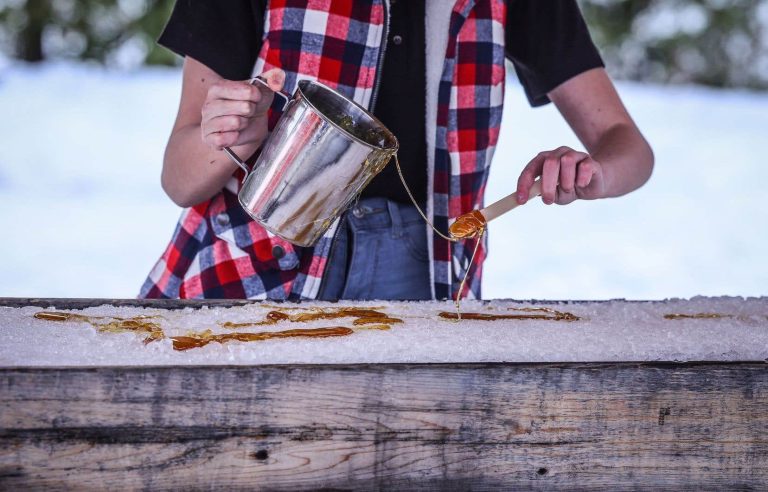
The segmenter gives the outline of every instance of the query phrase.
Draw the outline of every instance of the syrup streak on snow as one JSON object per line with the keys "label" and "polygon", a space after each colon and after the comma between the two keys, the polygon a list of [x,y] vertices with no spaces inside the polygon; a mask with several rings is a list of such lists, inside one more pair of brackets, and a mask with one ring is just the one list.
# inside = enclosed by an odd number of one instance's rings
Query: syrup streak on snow
{"label": "syrup streak on snow", "polygon": [[305,312],[294,314],[288,314],[286,309],[278,309],[268,312],[263,321],[239,323],[227,322],[219,323],[222,327],[231,329],[254,326],[273,325],[282,321],[293,322],[307,322],[319,320],[323,320],[349,318],[356,318],[352,323],[356,326],[379,324],[390,325],[392,324],[403,323],[402,319],[389,317],[386,313],[373,309],[368,308],[346,307],[339,308],[310,308]]}
{"label": "syrup streak on snow", "polygon": [[[247,323],[239,323],[225,322],[220,325],[229,328],[234,328],[250,326],[273,325],[282,321],[297,322],[346,318],[356,318],[351,322],[360,330],[389,330],[392,324],[403,323],[402,319],[390,317],[385,313],[373,309],[351,308],[291,308],[269,311],[263,321]],[[172,336],[173,350],[182,351],[202,347],[212,342],[223,343],[234,341],[247,342],[286,338],[324,338],[350,335],[355,332],[352,328],[335,326],[323,328],[296,329],[273,332],[238,332],[222,334],[214,334],[210,329],[200,333],[191,333],[186,336]],[[35,318],[47,321],[64,322],[85,322],[90,324],[100,332],[119,333],[123,332],[146,333],[145,344],[166,338],[159,324],[146,320],[163,317],[157,316],[138,316],[128,319],[115,317],[91,316],[62,312],[49,312],[43,311],[33,314]],[[303,312],[296,314],[287,314],[286,310],[298,310]]]}
{"label": "syrup streak on snow", "polygon": [[391,329],[391,325],[383,324],[374,324],[370,325],[364,326],[356,328],[358,331],[363,330],[372,330],[387,331]]}
{"label": "syrup streak on snow", "polygon": [[768,316],[742,315],[718,313],[702,312],[703,313],[681,314],[665,314],[663,319],[670,320],[697,319],[735,319],[739,321],[753,323],[762,319],[768,320]]}
{"label": "syrup streak on snow", "polygon": [[731,314],[713,313],[696,313],[692,314],[665,314],[663,318],[669,320],[692,319],[713,319],[734,318],[735,316]]}
{"label": "syrup streak on snow", "polygon": [[345,327],[326,327],[328,328],[297,329],[274,332],[242,333],[234,332],[236,333],[215,334],[210,330],[201,333],[193,334],[186,336],[175,336],[171,338],[174,350],[181,351],[202,347],[212,342],[222,343],[221,344],[231,341],[251,342],[252,341],[261,341],[273,339],[305,337],[314,338],[325,338],[351,335],[355,330]]}
{"label": "syrup streak on snow", "polygon": [[[402,319],[391,317],[379,309],[348,307],[322,308],[312,307],[310,308],[279,308],[269,311],[261,321],[243,323],[225,322],[219,324],[226,328],[238,328],[252,326],[274,325],[281,322],[300,323],[321,320],[355,318],[351,323],[359,330],[389,330],[393,324],[403,323]],[[356,330],[348,327],[335,326],[321,328],[295,329],[273,332],[239,332],[216,334],[209,330],[198,333],[190,333],[186,336],[171,336],[173,349],[179,351],[202,347],[213,342],[222,344],[232,341],[248,342],[287,338],[325,338],[352,335]],[[88,316],[72,313],[52,311],[42,311],[34,314],[36,319],[58,322],[82,322],[89,323],[100,332],[118,333],[129,332],[147,335],[143,341],[144,345],[167,337],[158,323],[150,320],[163,318],[159,316],[137,316],[130,318],[99,316]],[[543,307],[508,308],[512,311],[523,312],[533,314],[512,314],[466,313],[459,318],[458,313],[440,312],[438,318],[457,320],[461,319],[486,321],[501,320],[533,320],[576,321],[580,318],[570,313]],[[290,315],[285,311],[301,311]]]}
{"label": "syrup streak on snow", "polygon": [[147,334],[142,343],[147,344],[151,342],[165,338],[164,332],[159,325],[155,322],[147,320],[161,318],[160,316],[138,316],[126,319],[126,318],[98,316],[86,316],[72,313],[58,312],[49,312],[43,311],[34,314],[35,318],[48,321],[66,322],[70,321],[79,322],[85,322],[90,324],[100,332],[118,333],[127,332],[131,332],[141,334]]}
{"label": "syrup streak on snow", "polygon": [[529,308],[508,308],[512,311],[536,313],[545,313],[543,314],[506,314],[476,313],[462,313],[459,317],[458,313],[446,312],[440,312],[438,316],[445,319],[456,320],[464,319],[469,320],[485,321],[508,320],[540,320],[563,321],[579,321],[581,318],[569,312],[561,312],[550,308],[540,307],[533,307]]}
{"label": "syrup streak on snow", "polygon": [[[355,318],[352,323],[360,329],[375,330],[389,330],[392,324],[403,323],[402,319],[389,317],[386,313],[373,309],[349,307],[339,308],[310,308],[296,314],[290,314],[285,312],[292,309],[275,309],[268,312],[262,321],[240,323],[224,322],[219,324],[225,328],[238,328],[255,326],[274,325],[281,322],[301,323],[319,320],[350,318]],[[300,337],[323,338],[349,335],[355,333],[353,329],[345,327],[329,327],[331,328],[297,329],[275,332],[214,334],[209,330],[204,332],[181,337],[172,337],[174,349],[181,351],[204,346],[212,342],[223,343],[230,341],[260,341],[272,339]]]}

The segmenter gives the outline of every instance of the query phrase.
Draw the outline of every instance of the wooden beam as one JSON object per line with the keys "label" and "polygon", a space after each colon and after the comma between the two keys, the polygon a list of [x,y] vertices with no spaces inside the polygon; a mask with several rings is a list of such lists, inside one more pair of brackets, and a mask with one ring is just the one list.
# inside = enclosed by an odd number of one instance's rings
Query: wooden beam
{"label": "wooden beam", "polygon": [[315,490],[319,488],[353,490],[482,490],[491,489],[586,490],[637,490],[768,489],[768,365],[759,363],[646,363],[592,364],[498,364],[112,368],[76,369],[0,369],[0,490],[24,488],[223,489]]}

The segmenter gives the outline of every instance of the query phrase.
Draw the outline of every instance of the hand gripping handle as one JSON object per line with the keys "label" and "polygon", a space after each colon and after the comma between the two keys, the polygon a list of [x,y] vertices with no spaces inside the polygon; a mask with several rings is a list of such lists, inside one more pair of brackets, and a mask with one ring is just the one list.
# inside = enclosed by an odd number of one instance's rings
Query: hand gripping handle
{"label": "hand gripping handle", "polygon": [[[250,170],[243,160],[229,147],[224,147],[223,150],[230,158],[235,163],[245,172],[244,180],[250,172]],[[271,91],[271,89],[265,79],[261,76],[257,76],[247,81],[252,85],[256,85],[257,83],[265,87]],[[279,91],[273,91],[275,95],[278,95],[285,99],[285,102],[282,109],[284,111],[286,107],[291,100],[293,96],[285,91],[281,90]]]}

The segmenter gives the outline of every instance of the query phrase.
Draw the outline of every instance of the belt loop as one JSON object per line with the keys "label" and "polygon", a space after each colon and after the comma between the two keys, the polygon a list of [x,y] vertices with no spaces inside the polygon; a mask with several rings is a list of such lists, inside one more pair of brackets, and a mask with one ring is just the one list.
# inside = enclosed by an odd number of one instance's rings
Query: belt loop
{"label": "belt loop", "polygon": [[403,223],[398,204],[391,200],[387,200],[387,206],[392,224],[392,238],[398,238],[402,237],[403,233]]}

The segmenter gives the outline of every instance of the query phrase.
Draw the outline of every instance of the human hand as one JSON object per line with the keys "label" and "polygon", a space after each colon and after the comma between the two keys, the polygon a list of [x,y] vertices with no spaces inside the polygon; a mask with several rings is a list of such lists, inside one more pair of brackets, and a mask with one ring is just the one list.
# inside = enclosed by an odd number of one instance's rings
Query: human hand
{"label": "human hand", "polygon": [[263,73],[261,77],[266,80],[270,90],[260,84],[251,85],[246,81],[233,81],[223,80],[211,86],[202,108],[201,128],[203,141],[208,145],[218,150],[225,148],[249,144],[258,148],[266,137],[268,132],[267,121],[268,110],[274,98],[274,91],[282,90],[285,80],[285,72],[276,68]]}
{"label": "human hand", "polygon": [[517,191],[517,200],[519,204],[524,204],[528,199],[530,190],[536,178],[541,175],[542,191],[542,201],[546,204],[556,203],[562,205],[568,204],[577,199],[595,199],[604,197],[606,189],[605,178],[602,165],[588,154],[564,146],[551,151],[545,151],[540,153],[526,165],[518,180]]}

